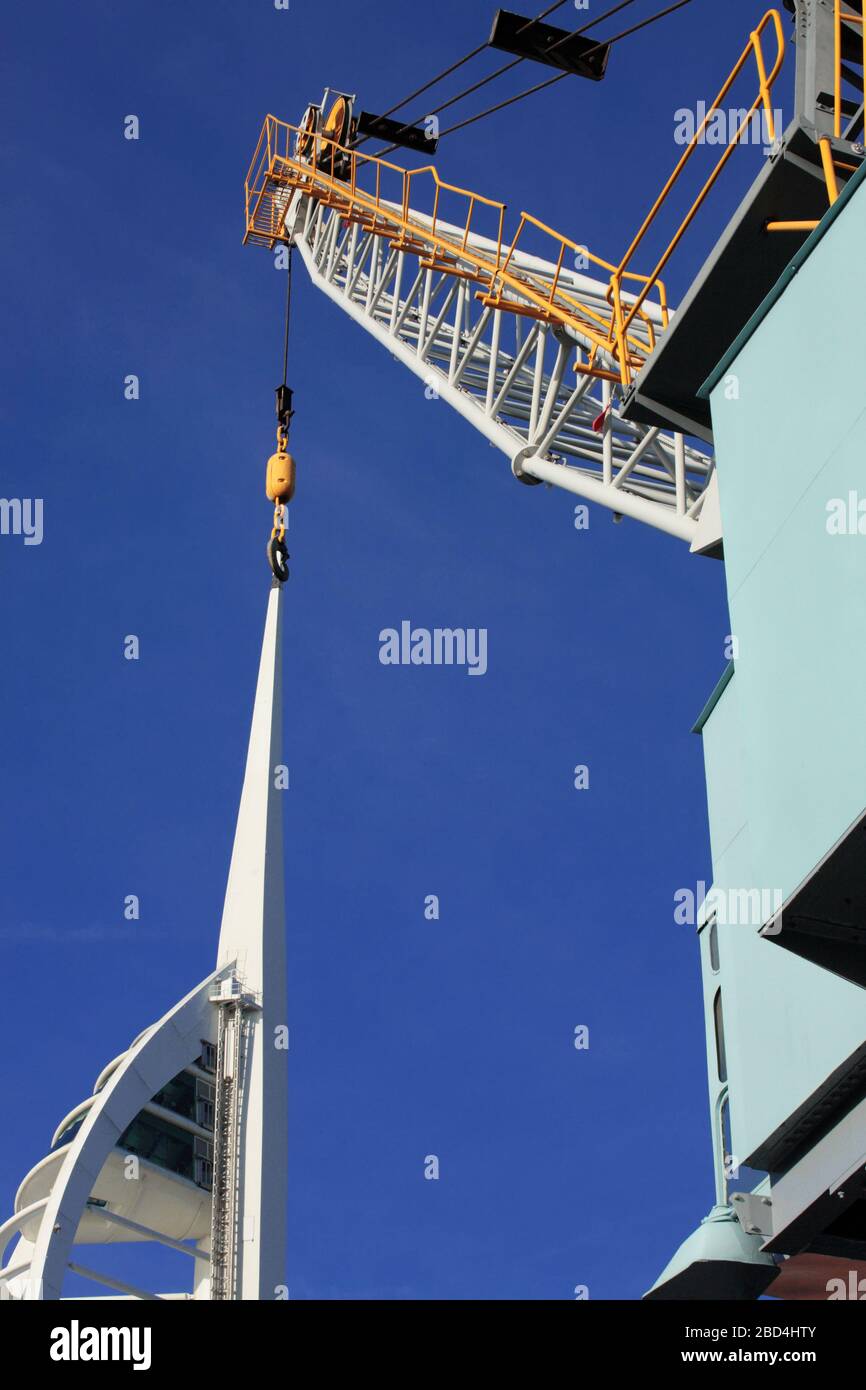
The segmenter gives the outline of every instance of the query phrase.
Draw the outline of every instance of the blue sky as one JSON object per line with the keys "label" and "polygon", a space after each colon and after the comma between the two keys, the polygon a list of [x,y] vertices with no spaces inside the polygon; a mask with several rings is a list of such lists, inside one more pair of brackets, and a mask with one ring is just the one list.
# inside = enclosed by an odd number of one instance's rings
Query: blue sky
{"label": "blue sky", "polygon": [[[298,263],[290,350],[299,482],[292,510],[285,635],[286,864],[291,1045],[288,1281],[292,1298],[569,1298],[580,1283],[596,1298],[636,1298],[713,1201],[697,944],[673,919],[674,890],[711,877],[700,742],[688,730],[721,671],[726,627],[723,569],[663,535],[593,510],[589,531],[576,532],[567,495],[515,485],[506,461],[311,287]],[[0,921],[8,1023],[0,1076],[8,1104],[0,1164],[0,1212],[105,1063],[213,967],[267,594],[264,463],[272,445],[284,281],[265,252],[242,248],[242,181],[265,112],[295,121],[326,85],[358,92],[363,106],[381,111],[486,36],[492,5],[292,0],[287,13],[266,0],[45,4],[9,11],[2,62],[5,297],[9,327],[2,344],[3,496],[44,497],[44,544],[0,537],[3,586],[4,845]],[[616,261],[675,161],[674,111],[714,94],[764,7],[745,0],[699,1],[613,52],[604,84],[568,81],[441,144],[442,177],[522,208]],[[457,668],[382,667],[377,634],[401,622],[488,629],[488,673],[480,680]],[[748,180],[755,156],[743,150],[668,278],[677,298]],[[501,97],[530,84],[536,71],[521,69],[495,90]],[[574,764],[590,766],[590,790],[572,790]],[[141,400],[123,400],[126,374],[140,376]],[[140,661],[123,660],[125,635],[140,637]],[[123,118],[139,115],[141,139],[123,140]],[[128,893],[141,898],[140,922],[123,920]],[[426,1154],[440,1157],[440,1181],[423,1180]],[[589,1051],[571,1046],[576,1025],[590,1026]],[[424,896],[436,893],[442,917],[425,922]],[[99,1266],[129,1271],[128,1255],[114,1251]],[[486,54],[470,71],[479,77],[501,60]],[[491,104],[489,89],[457,112]]]}

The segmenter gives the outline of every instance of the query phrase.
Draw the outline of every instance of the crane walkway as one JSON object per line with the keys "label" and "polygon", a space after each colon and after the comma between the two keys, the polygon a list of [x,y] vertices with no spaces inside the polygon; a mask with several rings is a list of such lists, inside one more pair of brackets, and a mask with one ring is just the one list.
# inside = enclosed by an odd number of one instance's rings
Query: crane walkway
{"label": "crane walkway", "polygon": [[[604,276],[616,268],[524,212],[511,243],[504,241],[505,205],[442,182],[432,167],[410,170],[361,154],[268,115],[247,179],[247,242],[272,247],[279,242],[295,244],[315,285],[425,382],[425,389],[448,403],[509,458],[513,474],[526,484],[544,482],[685,540],[697,551],[718,542],[716,507],[708,527],[699,521],[713,477],[713,459],[677,433],[621,419],[618,408],[623,386],[615,339],[617,303]],[[660,280],[635,312],[628,335],[631,370],[639,370],[672,319]],[[645,277],[633,275],[634,293],[622,293],[619,306],[633,304],[646,285]]]}

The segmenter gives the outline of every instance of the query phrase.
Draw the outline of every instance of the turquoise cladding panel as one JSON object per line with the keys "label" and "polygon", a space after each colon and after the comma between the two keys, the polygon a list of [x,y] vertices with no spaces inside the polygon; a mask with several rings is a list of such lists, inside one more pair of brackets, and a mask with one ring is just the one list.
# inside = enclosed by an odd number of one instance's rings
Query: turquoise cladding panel
{"label": "turquoise cladding panel", "polygon": [[752,799],[743,749],[737,674],[726,688],[703,731],[715,889],[723,906],[718,927],[719,973],[704,980],[711,1098],[715,1093],[715,1048],[712,1004],[716,989],[721,987],[733,1153],[742,1161],[779,1127],[866,1038],[866,993],[759,937],[756,924],[736,909],[743,890],[766,888],[766,880],[753,853],[750,815]]}
{"label": "turquoise cladding panel", "polygon": [[[866,536],[857,530],[857,500],[866,501],[866,185],[861,186],[750,337],[711,394],[736,672],[704,728],[715,887],[729,894],[751,887],[786,898],[866,807]],[[758,937],[753,924],[720,928],[721,973],[734,1149],[743,1158],[780,1125],[866,1038],[866,993]],[[853,534],[831,534],[827,522],[853,505]]]}

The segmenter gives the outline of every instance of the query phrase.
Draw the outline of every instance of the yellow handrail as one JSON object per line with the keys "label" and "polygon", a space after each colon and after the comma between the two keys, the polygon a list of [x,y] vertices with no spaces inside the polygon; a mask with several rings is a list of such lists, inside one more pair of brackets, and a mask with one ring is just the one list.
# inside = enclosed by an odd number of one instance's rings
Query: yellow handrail
{"label": "yellow handrail", "polygon": [[[433,165],[411,170],[318,136],[310,137],[301,129],[268,115],[245,180],[247,239],[272,243],[287,236],[282,223],[285,189],[301,189],[391,239],[395,248],[422,243],[425,250],[443,257],[446,265],[456,269],[458,259],[472,267],[483,286],[477,296],[486,304],[572,327],[590,342],[590,370],[593,375],[618,378],[594,362],[599,352],[610,352],[610,319],[560,280],[566,252],[571,247],[609,275],[615,267],[525,212],[510,248],[503,243],[505,204],[442,180]],[[516,242],[528,224],[555,242],[551,259],[556,268],[551,283],[530,269],[514,267]],[[626,339],[636,362],[642,362],[655,345],[655,329],[647,313],[641,311],[640,324]],[[477,208],[490,208],[496,219],[491,251],[470,240]],[[440,221],[443,194],[464,202],[465,208],[457,237],[443,233]],[[416,181],[424,177],[433,182],[432,208],[422,224],[411,197]],[[658,281],[659,310],[662,326],[668,321],[663,285]],[[383,178],[394,176],[396,197],[383,197]],[[646,278],[627,271],[625,278],[643,286]],[[519,303],[502,296],[506,287],[521,298]],[[303,147],[310,150],[309,159],[298,154]]]}
{"label": "yellow handrail", "polygon": [[[860,25],[862,42],[862,79],[861,101],[866,87],[866,18],[863,14],[842,9],[842,0],[834,0],[834,67],[833,130],[835,139],[842,139],[843,102],[842,98],[843,54],[842,48],[843,22]],[[818,140],[819,152],[830,207],[837,201],[840,192],[837,173],[841,170],[851,174],[860,166],[844,161],[834,155],[830,136],[822,135]],[[814,218],[806,220],[771,220],[766,225],[767,232],[790,232],[813,231],[819,224],[819,219]],[[855,75],[848,69],[845,73],[852,82]]]}
{"label": "yellow handrail", "polygon": [[[751,34],[748,42],[738,60],[688,144],[677,164],[634,237],[611,278],[613,297],[613,336],[623,384],[629,385],[635,368],[628,353],[628,328],[711,190],[755,112],[763,105],[770,140],[775,140],[775,127],[770,95],[772,87],[783,63],[785,44],[780,15],[776,9],[769,9]],[[626,268],[698,145],[709,122],[749,59],[754,54],[758,75],[758,91],[737,129],[694,202],[628,311],[624,314],[622,300],[622,281],[626,274]],[[774,30],[777,48],[776,56],[769,73],[765,64],[761,40],[764,30],[771,24]]]}
{"label": "yellow handrail", "polygon": [[[559,233],[529,213],[521,212],[521,220],[502,269],[507,270],[525,226],[529,224],[561,244],[547,302],[552,305],[556,294],[573,309],[576,322],[580,322],[582,328],[597,325],[602,329],[609,329],[609,320],[574,295],[560,286],[559,281],[565,250],[570,249],[610,276],[616,270],[615,266],[569,238]],[[641,318],[647,335],[643,338],[632,335],[635,351],[645,356],[655,345],[655,332],[651,318],[641,309]],[[659,309],[663,328],[668,326],[667,301],[663,282],[658,279],[656,287],[659,293]],[[644,284],[648,278],[635,272],[626,272],[625,278]],[[495,305],[498,301],[492,293],[485,301]],[[610,303],[610,291],[607,296]]]}
{"label": "yellow handrail", "polygon": [[[267,115],[246,179],[246,239],[270,244],[288,237],[283,224],[287,190],[303,190],[347,219],[389,239],[394,249],[418,252],[422,266],[450,271],[481,282],[476,296],[486,306],[566,326],[578,333],[586,348],[586,361],[577,361],[575,370],[629,385],[656,345],[657,329],[669,326],[667,294],[661,274],[703,204],[755,113],[762,107],[770,140],[777,138],[770,93],[784,60],[785,43],[779,11],[769,8],[749,36],[749,40],[618,264],[614,265],[524,211],[510,246],[504,243],[505,204],[443,181],[433,165],[411,170]],[[711,119],[752,56],[757,70],[757,92],[706,181],[649,276],[631,269],[631,262],[693,154]],[[607,312],[597,298],[562,278],[567,252],[578,253],[607,280]],[[534,270],[526,259],[517,267],[517,248],[525,229],[533,229],[554,243],[547,258],[553,273]],[[485,244],[471,239],[477,209],[491,209],[495,219],[494,235]],[[426,214],[413,207],[412,193],[420,179],[433,181],[432,208]],[[464,203],[462,220],[449,218],[447,231],[443,230],[441,216],[443,194]],[[768,69],[762,39],[771,28],[776,42],[775,58]],[[841,108],[841,39],[837,43],[837,125]],[[827,179],[831,202],[837,191],[832,162]],[[384,197],[383,182],[393,179],[395,197]],[[836,0],[837,38],[842,24],[841,0]],[[828,152],[822,147],[826,175]]]}

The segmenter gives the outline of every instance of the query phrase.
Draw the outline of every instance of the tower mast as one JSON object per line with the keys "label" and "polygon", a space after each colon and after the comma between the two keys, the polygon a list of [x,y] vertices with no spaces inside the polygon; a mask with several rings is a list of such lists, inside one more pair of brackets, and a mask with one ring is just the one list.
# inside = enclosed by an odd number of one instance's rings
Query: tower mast
{"label": "tower mast", "polygon": [[[220,1232],[229,1254],[233,1243],[234,1278],[222,1298],[273,1299],[284,1280],[287,1144],[285,929],[281,791],[276,788],[277,769],[281,762],[281,648],[282,586],[275,578],[270,592],[247,758],[219,938],[217,970],[231,972],[221,985],[220,1034],[229,1044],[221,1049],[222,1074],[218,1076],[215,1134],[213,1234]],[[221,1192],[221,1173],[225,1170],[227,1190]],[[219,1268],[215,1260],[213,1292]]]}
{"label": "tower mast", "polygon": [[[111,1292],[101,1296],[141,1299],[275,1299],[284,1291],[287,1125],[285,935],[281,806],[275,771],[281,760],[281,583],[275,579],[269,598],[245,771],[221,926],[216,969],[100,1072],[92,1095],[75,1107],[58,1126],[48,1154],[26,1175],[17,1192],[13,1216],[0,1224],[0,1300],[59,1300],[68,1269]],[[194,1259],[193,1291],[157,1292],[77,1262],[76,1245],[154,1242]]]}

